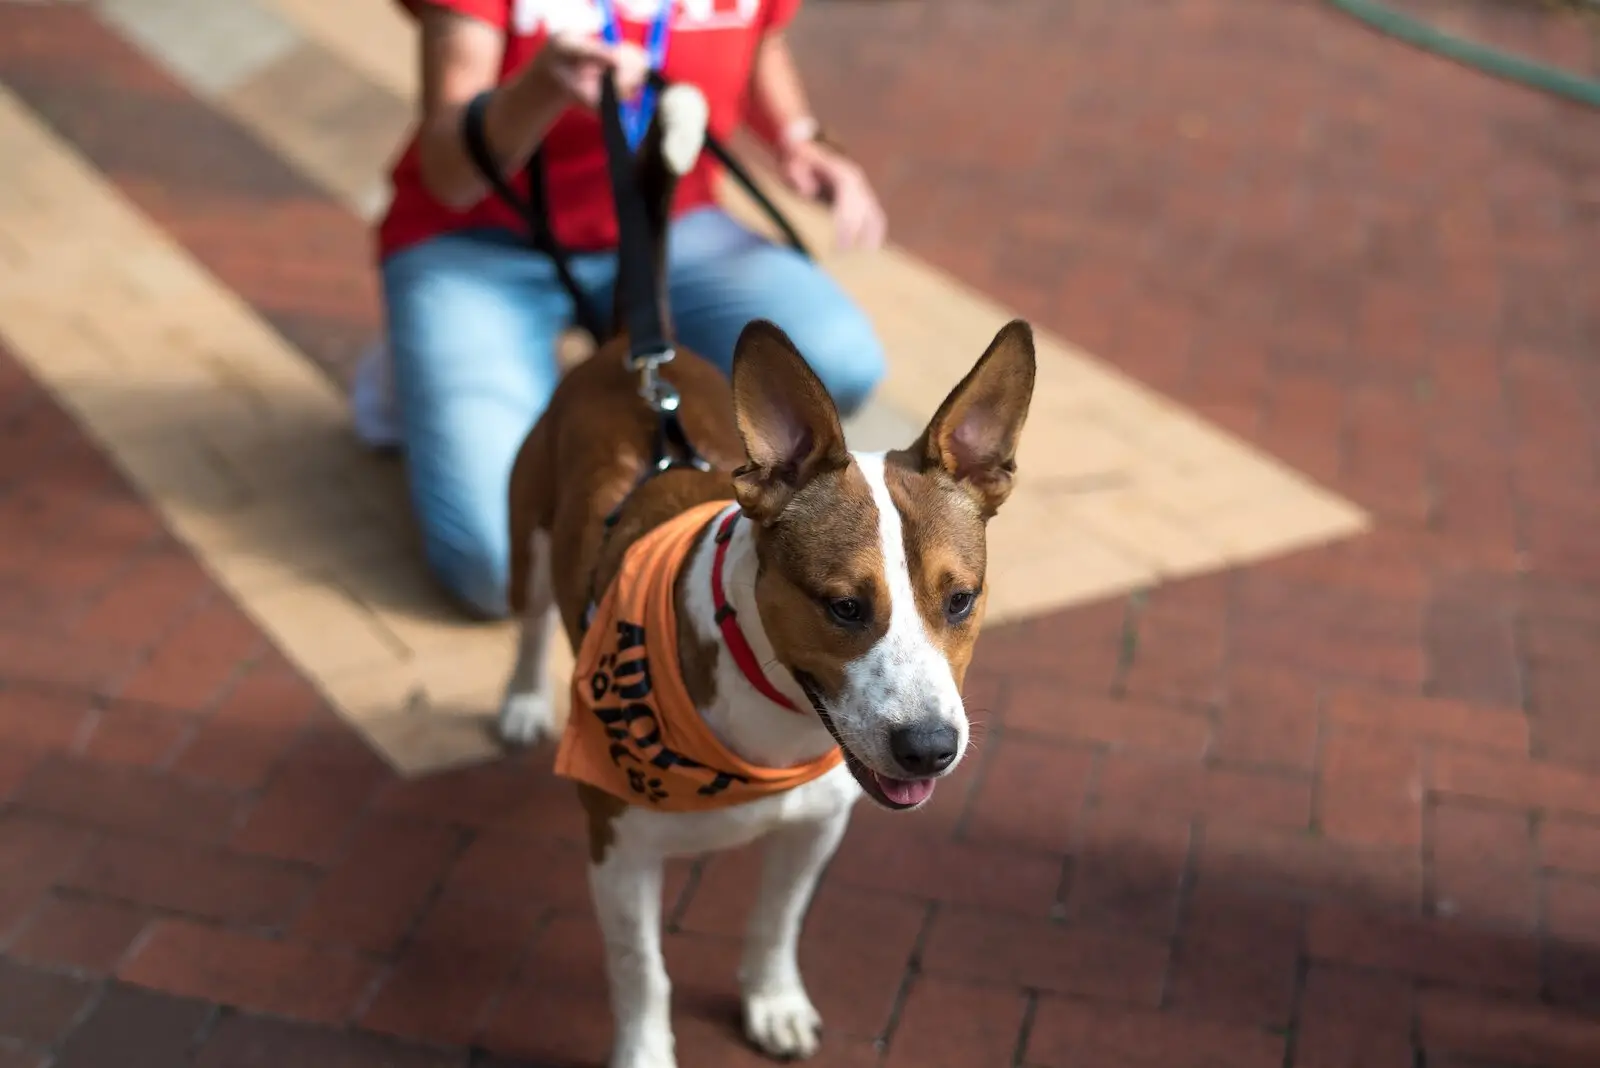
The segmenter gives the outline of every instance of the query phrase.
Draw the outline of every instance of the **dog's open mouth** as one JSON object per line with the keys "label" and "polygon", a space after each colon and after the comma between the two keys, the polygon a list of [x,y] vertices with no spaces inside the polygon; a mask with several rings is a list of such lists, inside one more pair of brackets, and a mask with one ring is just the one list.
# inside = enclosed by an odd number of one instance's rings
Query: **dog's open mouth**
{"label": "dog's open mouth", "polygon": [[886,809],[901,811],[917,808],[928,801],[934,793],[937,780],[933,778],[915,779],[901,779],[883,775],[867,767],[860,761],[841,737],[820,697],[813,679],[805,673],[796,672],[795,676],[819,718],[842,752],[847,767],[869,798]]}

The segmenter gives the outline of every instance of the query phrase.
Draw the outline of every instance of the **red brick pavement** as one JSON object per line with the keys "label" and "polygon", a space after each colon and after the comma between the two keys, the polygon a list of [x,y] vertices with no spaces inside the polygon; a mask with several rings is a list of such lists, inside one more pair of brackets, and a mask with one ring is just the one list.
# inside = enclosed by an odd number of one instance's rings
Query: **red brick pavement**
{"label": "red brick pavement", "polygon": [[[1340,546],[993,631],[984,641],[971,700],[988,724],[978,759],[917,818],[862,812],[818,897],[804,947],[811,986],[831,1024],[824,1065],[1362,1067],[1594,1066],[1600,1054],[1600,668],[1599,472],[1600,200],[1596,117],[1385,43],[1307,3],[817,3],[798,35],[826,112],[883,178],[904,242],[1363,503],[1380,518],[1376,533]],[[323,706],[9,357],[0,364],[0,869],[0,1067],[595,1064],[604,1051],[604,1001],[571,803],[533,758],[412,782],[397,782]],[[370,322],[370,304],[329,310],[327,285],[369,294],[354,224],[72,8],[0,7],[0,74],[202,260],[290,333],[334,337]],[[752,1064],[732,1033],[734,941],[751,865],[737,854],[675,872],[668,943],[685,1065]],[[279,244],[257,260],[252,203],[281,208]],[[239,177],[205,227],[204,170]]]}

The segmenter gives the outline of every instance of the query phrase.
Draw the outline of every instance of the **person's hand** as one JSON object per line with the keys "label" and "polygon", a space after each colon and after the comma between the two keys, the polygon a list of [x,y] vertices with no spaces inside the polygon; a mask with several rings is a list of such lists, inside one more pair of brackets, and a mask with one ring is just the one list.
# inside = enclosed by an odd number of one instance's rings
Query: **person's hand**
{"label": "person's hand", "polygon": [[886,234],[886,216],[866,176],[856,164],[828,146],[815,140],[808,140],[789,147],[783,151],[780,160],[780,170],[786,184],[801,196],[830,205],[835,228],[836,241],[841,249],[876,249],[883,244]]}
{"label": "person's hand", "polygon": [[636,98],[646,83],[650,70],[648,53],[638,45],[628,42],[615,46],[594,38],[569,32],[551,34],[533,61],[572,102],[593,110],[598,107],[603,76],[608,69],[614,72],[619,99],[626,101]]}

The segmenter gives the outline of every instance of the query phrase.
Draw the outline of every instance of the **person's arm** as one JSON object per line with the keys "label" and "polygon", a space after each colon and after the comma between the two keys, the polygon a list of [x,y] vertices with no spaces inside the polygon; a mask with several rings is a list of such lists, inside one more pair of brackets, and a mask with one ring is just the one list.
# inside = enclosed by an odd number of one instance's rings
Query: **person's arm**
{"label": "person's arm", "polygon": [[804,197],[831,205],[837,244],[842,248],[878,248],[885,239],[887,222],[882,208],[864,172],[838,148],[824,140],[811,110],[794,60],[780,29],[771,30],[761,39],[752,69],[745,117],[754,132],[772,148],[785,184]]}
{"label": "person's arm", "polygon": [[[466,150],[461,131],[462,114],[472,99],[498,82],[504,47],[504,31],[476,18],[431,3],[420,6],[421,116],[418,151],[423,184],[438,201],[458,211],[475,204],[488,190]],[[535,60],[523,66],[493,93],[485,113],[486,135],[491,148],[507,174],[520,170],[571,100],[560,81],[551,75],[546,65]]]}
{"label": "person's arm", "polygon": [[749,106],[747,116],[752,130],[781,158],[796,145],[812,140],[819,131],[790,49],[781,31],[765,34],[757,49],[751,73]]}

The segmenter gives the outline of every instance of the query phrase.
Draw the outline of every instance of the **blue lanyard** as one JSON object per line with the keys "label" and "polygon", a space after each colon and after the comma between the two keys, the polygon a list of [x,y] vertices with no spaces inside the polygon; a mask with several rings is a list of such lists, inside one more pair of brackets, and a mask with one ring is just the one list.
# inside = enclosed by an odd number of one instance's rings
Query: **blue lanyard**
{"label": "blue lanyard", "polygon": [[[655,104],[655,88],[647,83],[635,101],[619,101],[623,128],[630,148],[637,149],[647,129]],[[660,8],[649,30],[646,47],[651,70],[660,72],[665,60],[670,29],[671,14],[677,0],[660,0]],[[614,0],[598,0],[604,19],[604,38],[614,48],[623,42],[620,24],[615,11]]]}

